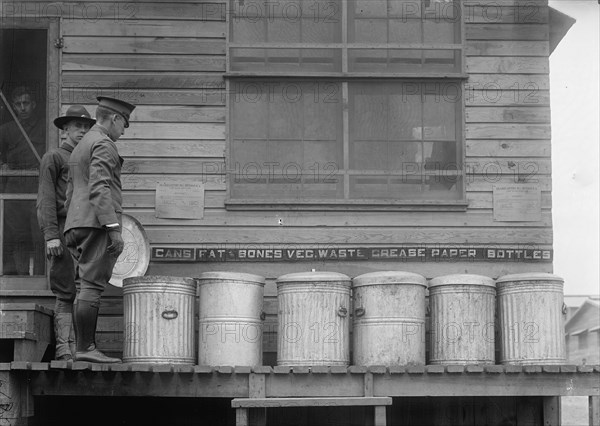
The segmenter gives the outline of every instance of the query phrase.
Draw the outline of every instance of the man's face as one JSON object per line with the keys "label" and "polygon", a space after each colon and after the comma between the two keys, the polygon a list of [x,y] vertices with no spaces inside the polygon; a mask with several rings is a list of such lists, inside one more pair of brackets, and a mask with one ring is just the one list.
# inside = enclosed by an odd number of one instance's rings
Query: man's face
{"label": "man's face", "polygon": [[90,125],[87,121],[73,120],[67,123],[64,127],[67,137],[72,143],[76,145],[90,129]]}
{"label": "man's face", "polygon": [[119,114],[114,114],[111,119],[111,126],[109,130],[109,137],[115,142],[124,134],[125,130],[125,119]]}
{"label": "man's face", "polygon": [[30,118],[36,106],[36,104],[27,93],[17,97],[13,99],[13,107],[16,113],[19,120],[26,120]]}

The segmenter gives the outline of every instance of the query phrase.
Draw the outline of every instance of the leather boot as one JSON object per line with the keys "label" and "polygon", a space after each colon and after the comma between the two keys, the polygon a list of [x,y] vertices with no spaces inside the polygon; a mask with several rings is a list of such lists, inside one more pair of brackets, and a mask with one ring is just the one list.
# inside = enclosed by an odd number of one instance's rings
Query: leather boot
{"label": "leather boot", "polygon": [[77,350],[75,356],[76,361],[83,361],[99,363],[117,363],[122,361],[118,358],[108,357],[96,348],[95,337],[98,313],[98,307],[91,302],[79,299],[74,309],[74,314],[76,326],[76,338]]}
{"label": "leather boot", "polygon": [[54,312],[54,328],[56,344],[55,359],[61,361],[68,361],[73,359],[69,344],[70,331],[72,327],[72,314],[70,313],[60,312],[58,313]]}
{"label": "leather boot", "polygon": [[76,341],[74,327],[75,322],[71,320],[71,325],[69,333],[68,341],[69,349],[73,357],[74,357],[77,350],[76,345]]}

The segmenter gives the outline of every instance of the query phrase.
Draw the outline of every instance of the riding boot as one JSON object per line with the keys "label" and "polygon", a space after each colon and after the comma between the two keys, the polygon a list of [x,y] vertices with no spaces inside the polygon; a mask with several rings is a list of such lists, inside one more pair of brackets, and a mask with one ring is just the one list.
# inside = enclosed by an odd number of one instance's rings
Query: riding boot
{"label": "riding boot", "polygon": [[79,299],[75,306],[74,312],[76,327],[76,338],[77,350],[75,356],[76,361],[85,361],[99,363],[117,363],[122,361],[120,359],[107,356],[96,348],[95,337],[98,313],[98,307],[91,302]]}

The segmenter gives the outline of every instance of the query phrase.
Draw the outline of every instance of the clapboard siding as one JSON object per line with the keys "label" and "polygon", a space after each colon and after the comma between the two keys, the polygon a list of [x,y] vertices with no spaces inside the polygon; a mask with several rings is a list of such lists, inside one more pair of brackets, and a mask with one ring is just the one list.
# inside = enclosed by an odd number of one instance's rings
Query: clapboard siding
{"label": "clapboard siding", "polygon": [[217,227],[211,227],[207,229],[160,226],[147,226],[146,231],[153,244],[173,244],[195,242],[206,244],[232,243],[253,244],[327,244],[331,245],[346,244],[358,246],[377,244],[395,245],[410,244],[485,244],[492,242],[499,244],[524,243],[539,244],[552,244],[552,231],[548,228],[512,228],[509,223],[507,227],[489,228],[484,227],[457,229],[443,226],[418,227],[410,225],[403,227],[343,227],[339,228],[315,226],[297,227],[271,227],[267,229],[255,226],[235,227],[224,224]]}
{"label": "clapboard siding", "polygon": [[70,104],[88,104],[101,95],[106,96],[118,97],[138,105],[171,105],[175,106],[186,105],[193,105],[220,106],[225,105],[226,94],[224,90],[219,90],[212,88],[200,89],[196,90],[173,88],[151,90],[143,88],[117,87],[113,88],[104,88],[91,85],[92,86],[63,87],[61,93],[63,103]]}
{"label": "clapboard siding", "polygon": [[466,68],[468,73],[490,73],[519,74],[547,74],[549,71],[549,62],[547,57],[505,57],[483,56],[468,56],[466,60]]}
{"label": "clapboard siding", "polygon": [[166,87],[177,89],[200,89],[223,90],[225,86],[222,72],[169,72],[129,71],[65,71],[63,74],[63,87],[68,88],[80,88],[84,87],[103,88],[119,88],[158,89]]}
{"label": "clapboard siding", "polygon": [[468,123],[550,123],[550,107],[545,107],[530,106],[526,107],[467,107],[465,111],[465,121]]}
{"label": "clapboard siding", "polygon": [[[506,174],[502,174],[502,167],[498,161],[486,163],[486,166],[480,170],[479,174],[475,174],[467,176],[466,183],[467,192],[474,191],[491,191],[494,184],[512,184],[521,182],[534,183],[539,186],[544,191],[551,191],[551,178],[547,175],[542,175],[537,173],[537,164],[534,162],[522,162],[520,168],[516,168],[518,163],[515,163],[515,170],[509,170]],[[142,190],[151,191],[156,189],[156,182],[163,182],[165,183],[176,182],[187,179],[188,177],[196,175],[200,181],[205,184],[205,188],[212,191],[225,190],[226,184],[224,175],[177,174],[147,174],[125,173],[123,176],[123,188],[126,190]],[[312,214],[308,212],[304,214]]]}
{"label": "clapboard siding", "polygon": [[499,41],[493,40],[492,41],[470,40],[466,47],[466,56],[505,56],[534,57],[538,56],[545,57],[549,56],[549,45],[547,41],[513,41],[503,40]]}
{"label": "clapboard siding", "polygon": [[65,37],[63,51],[70,54],[89,54],[92,52],[99,54],[162,54],[173,55],[177,54],[184,55],[225,55],[225,43],[223,39],[201,39],[189,37],[144,37],[140,36],[120,37]]}
{"label": "clapboard siding", "polygon": [[[413,226],[429,226],[433,223],[444,221],[444,226],[456,228],[483,227],[506,227],[508,223],[493,221],[493,211],[471,211],[466,213],[458,212],[396,212],[392,213],[378,212],[363,216],[352,216],[339,212],[332,212],[320,217],[297,212],[277,212],[272,213],[252,211],[248,212],[238,211],[227,214],[225,210],[208,210],[202,219],[190,219],[183,221],[176,219],[157,218],[153,207],[144,209],[138,208],[129,208],[125,211],[149,226],[182,226],[186,227],[201,226],[211,226],[248,227],[256,226],[272,228],[289,227],[310,227],[323,226],[331,228],[360,227],[396,227],[408,222]],[[511,222],[510,227],[531,227],[550,226],[552,219],[550,212],[543,212],[541,222]],[[224,222],[223,215],[227,215]]]}
{"label": "clapboard siding", "polygon": [[[128,192],[127,196],[124,200],[124,205],[126,213],[130,209],[151,209],[154,213],[155,201],[155,194],[154,190],[133,190]],[[483,192],[476,192],[475,190],[480,188],[475,188],[467,192],[467,199],[469,207],[469,211],[481,209],[492,209],[493,205],[491,186],[488,188],[483,188]],[[223,208],[226,198],[226,194],[222,191],[205,190],[205,208],[214,210],[217,209],[222,218],[225,215],[232,215],[237,212],[228,212]],[[549,190],[549,184],[547,184],[541,194],[542,198],[542,209],[551,209],[552,202],[551,193]],[[439,217],[445,220],[449,219],[446,213]],[[487,190],[491,192],[485,192]]]}
{"label": "clapboard siding", "polygon": [[[550,140],[500,140],[496,139],[492,140],[486,140],[470,139],[465,142],[467,156],[470,157],[550,157],[551,151],[551,147]],[[469,162],[473,159],[469,158]]]}
{"label": "clapboard siding", "polygon": [[[226,174],[225,162],[223,158],[199,158],[195,159],[181,158],[176,159],[159,157],[153,159],[147,158],[140,159],[135,157],[127,158],[123,166],[123,174],[136,173],[136,177],[142,174],[197,174],[201,173],[206,175],[217,174]],[[507,154],[507,158],[499,158],[492,156],[488,158],[478,157],[466,158],[465,167],[467,174],[490,173],[505,175],[531,174],[540,175],[550,174],[551,168],[550,160],[542,158],[510,158]],[[127,178],[136,179],[134,175]],[[160,180],[160,175],[155,177]]]}

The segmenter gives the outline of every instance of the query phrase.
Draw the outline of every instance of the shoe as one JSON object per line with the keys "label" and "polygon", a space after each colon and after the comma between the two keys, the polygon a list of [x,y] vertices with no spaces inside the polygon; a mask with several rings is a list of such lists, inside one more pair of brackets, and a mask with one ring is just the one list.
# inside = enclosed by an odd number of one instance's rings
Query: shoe
{"label": "shoe", "polygon": [[95,348],[88,351],[77,351],[75,355],[75,361],[82,361],[98,363],[121,363],[121,359],[117,358],[110,357],[106,355],[97,349]]}
{"label": "shoe", "polygon": [[72,361],[73,359],[72,355],[70,354],[66,354],[56,357],[56,361]]}

